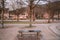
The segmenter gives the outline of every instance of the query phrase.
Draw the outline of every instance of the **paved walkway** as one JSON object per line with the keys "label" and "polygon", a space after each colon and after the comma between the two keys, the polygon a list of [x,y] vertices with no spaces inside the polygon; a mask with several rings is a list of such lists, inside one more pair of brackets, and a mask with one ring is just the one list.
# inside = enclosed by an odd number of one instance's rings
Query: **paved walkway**
{"label": "paved walkway", "polygon": [[[32,29],[36,30],[37,29],[42,31],[42,36],[44,36],[40,39],[43,40],[60,40],[60,36],[57,35],[60,35],[59,32],[60,32],[59,27],[60,29],[60,23],[53,23],[49,24],[32,24],[37,27],[27,28],[25,27],[29,25],[30,24],[6,24],[4,25],[10,28],[0,29],[0,40],[17,40],[16,35],[17,37],[18,31],[19,30],[27,30],[31,29],[32,31]],[[56,28],[57,26],[59,31],[55,31],[57,30]]]}

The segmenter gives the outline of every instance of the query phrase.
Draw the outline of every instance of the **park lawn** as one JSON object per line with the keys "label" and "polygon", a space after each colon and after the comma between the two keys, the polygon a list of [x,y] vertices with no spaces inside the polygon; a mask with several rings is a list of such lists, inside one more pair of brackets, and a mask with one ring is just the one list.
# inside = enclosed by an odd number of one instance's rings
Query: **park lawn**
{"label": "park lawn", "polygon": [[3,23],[8,24],[28,24],[29,22],[17,21],[6,21]]}
{"label": "park lawn", "polygon": [[[4,24],[29,24],[29,21],[4,21]],[[47,22],[32,22],[32,24],[47,24]],[[1,22],[0,21],[0,23],[1,23]]]}
{"label": "park lawn", "polygon": [[[4,24],[28,24],[29,22],[17,21],[4,21]],[[0,23],[1,25],[1,20]]]}

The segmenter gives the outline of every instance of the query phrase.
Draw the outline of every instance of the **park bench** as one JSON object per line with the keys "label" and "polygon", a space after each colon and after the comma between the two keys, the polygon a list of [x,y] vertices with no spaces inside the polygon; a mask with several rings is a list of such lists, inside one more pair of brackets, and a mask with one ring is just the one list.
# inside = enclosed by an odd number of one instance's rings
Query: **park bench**
{"label": "park bench", "polygon": [[[41,31],[40,30],[19,30],[18,32],[19,32],[18,38],[19,40],[25,40],[24,38],[26,38],[26,40],[40,40],[40,37],[41,37]],[[27,38],[26,37],[27,37]],[[34,38],[35,37],[35,38]]]}

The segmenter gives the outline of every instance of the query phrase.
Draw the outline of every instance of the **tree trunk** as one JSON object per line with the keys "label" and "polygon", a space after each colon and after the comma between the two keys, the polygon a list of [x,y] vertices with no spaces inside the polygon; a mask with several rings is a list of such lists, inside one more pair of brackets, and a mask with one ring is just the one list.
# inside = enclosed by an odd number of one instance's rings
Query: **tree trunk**
{"label": "tree trunk", "polygon": [[50,18],[52,18],[52,22],[54,22],[54,13],[52,13],[52,17]]}
{"label": "tree trunk", "polygon": [[50,18],[48,18],[48,23],[50,23]]}
{"label": "tree trunk", "polygon": [[2,8],[1,19],[2,28],[4,28],[4,6],[5,8],[4,4],[4,0],[2,0]]}
{"label": "tree trunk", "polygon": [[30,27],[32,27],[32,21],[30,17]]}
{"label": "tree trunk", "polygon": [[52,18],[52,22],[54,22],[54,15]]}
{"label": "tree trunk", "polygon": [[[30,27],[32,27],[32,23],[33,17],[32,19],[33,9],[34,9],[36,5],[34,6],[33,4],[34,0],[28,0],[30,1],[29,5],[30,11],[29,10],[30,20]],[[38,4],[40,0],[36,3]]]}
{"label": "tree trunk", "polygon": [[48,23],[50,23],[51,15],[49,11],[49,14]]}
{"label": "tree trunk", "polygon": [[34,21],[35,21],[35,17],[34,8],[33,10],[33,18],[32,16],[33,20]]}
{"label": "tree trunk", "polygon": [[58,21],[59,19],[59,11],[58,13]]}
{"label": "tree trunk", "polygon": [[28,26],[32,27],[32,10],[30,10],[30,25]]}
{"label": "tree trunk", "polygon": [[1,23],[3,29],[4,27],[4,11],[2,9],[1,18]]}
{"label": "tree trunk", "polygon": [[10,18],[10,12],[9,14],[9,20]]}
{"label": "tree trunk", "polygon": [[19,15],[17,15],[17,21],[19,21]]}

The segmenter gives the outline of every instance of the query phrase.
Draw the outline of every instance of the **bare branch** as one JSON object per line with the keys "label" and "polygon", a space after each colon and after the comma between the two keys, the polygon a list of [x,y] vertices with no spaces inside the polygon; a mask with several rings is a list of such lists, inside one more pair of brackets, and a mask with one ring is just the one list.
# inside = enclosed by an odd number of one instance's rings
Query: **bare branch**
{"label": "bare branch", "polygon": [[11,0],[12,5],[11,5],[14,11],[15,7],[14,9],[15,5]]}
{"label": "bare branch", "polygon": [[36,7],[36,5],[41,1],[39,0],[38,1],[36,4],[32,9]]}

